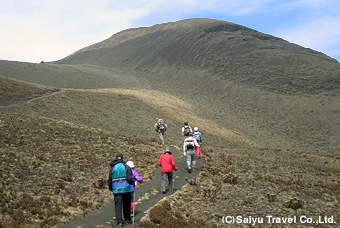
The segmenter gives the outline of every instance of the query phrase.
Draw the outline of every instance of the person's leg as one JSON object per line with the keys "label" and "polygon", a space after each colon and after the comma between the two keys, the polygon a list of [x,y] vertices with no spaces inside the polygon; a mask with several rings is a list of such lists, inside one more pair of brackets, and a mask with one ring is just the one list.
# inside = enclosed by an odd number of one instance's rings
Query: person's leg
{"label": "person's leg", "polygon": [[200,157],[200,151],[201,153],[200,147],[195,147],[196,151],[196,157]]}
{"label": "person's leg", "polygon": [[190,151],[187,151],[186,160],[188,169],[190,166],[191,168],[191,156],[189,152]]}
{"label": "person's leg", "polygon": [[165,138],[165,132],[162,132],[162,145],[166,144],[165,143],[165,140],[164,142]]}
{"label": "person's leg", "polygon": [[117,224],[122,223],[123,223],[122,214],[123,198],[121,194],[114,194],[115,208],[115,212],[117,223]]}
{"label": "person's leg", "polygon": [[135,207],[134,204],[134,196],[135,192],[131,192],[131,211],[133,211]]}
{"label": "person's leg", "polygon": [[192,168],[196,169],[196,153],[193,153],[192,156]]}
{"label": "person's leg", "polygon": [[172,191],[173,175],[173,172],[168,172],[168,179],[169,187],[169,191]]}
{"label": "person's leg", "polygon": [[123,201],[123,212],[125,221],[131,222],[131,193],[122,193]]}
{"label": "person's leg", "polygon": [[135,202],[134,201],[134,192],[131,192],[131,203]]}
{"label": "person's leg", "polygon": [[193,163],[195,162],[196,153],[194,149],[192,150],[188,150],[187,153],[187,157],[189,157],[190,165],[188,168],[188,172],[190,173],[195,166],[197,164]]}
{"label": "person's leg", "polygon": [[167,179],[167,173],[162,173],[162,190],[164,193],[166,188],[165,187]]}
{"label": "person's leg", "polygon": [[162,146],[164,143],[163,132],[159,132],[159,136]]}

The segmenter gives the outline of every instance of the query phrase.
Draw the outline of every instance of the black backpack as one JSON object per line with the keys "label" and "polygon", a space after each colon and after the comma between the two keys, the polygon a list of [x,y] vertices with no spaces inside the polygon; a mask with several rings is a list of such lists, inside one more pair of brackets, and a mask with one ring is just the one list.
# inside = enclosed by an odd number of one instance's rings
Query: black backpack
{"label": "black backpack", "polygon": [[191,133],[191,131],[189,126],[185,126],[184,129],[184,135],[187,136]]}
{"label": "black backpack", "polygon": [[194,149],[195,148],[194,145],[194,141],[192,140],[187,140],[186,143],[186,148],[190,150]]}

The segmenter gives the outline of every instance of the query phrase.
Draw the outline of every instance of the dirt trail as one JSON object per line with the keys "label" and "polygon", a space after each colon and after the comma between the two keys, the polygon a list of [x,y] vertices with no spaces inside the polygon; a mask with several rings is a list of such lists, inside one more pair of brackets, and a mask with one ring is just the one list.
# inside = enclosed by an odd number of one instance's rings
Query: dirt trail
{"label": "dirt trail", "polygon": [[42,94],[38,94],[32,95],[29,97],[24,98],[14,97],[9,98],[1,100],[0,101],[0,106],[6,107],[8,106],[15,105],[19,105],[27,103],[31,101],[32,100],[47,96],[51,95],[55,93],[57,93],[61,91],[61,89],[56,89],[58,90],[49,90]]}
{"label": "dirt trail", "polygon": [[[181,187],[187,183],[187,179],[191,179],[198,174],[198,172],[188,173],[186,169],[186,161],[181,151],[179,151],[174,147],[170,146],[170,149],[174,158],[177,169],[175,182],[174,183],[174,191],[170,193],[163,194],[160,190],[161,186],[161,176],[160,167],[158,167],[156,171],[152,180],[142,184],[142,193],[139,183],[136,189],[135,196],[135,202],[139,202],[142,197],[141,203],[136,205],[135,216],[135,224],[139,222],[144,215],[145,211],[156,204],[160,200],[165,197],[169,196],[181,189]],[[113,197],[109,195],[109,191],[107,196],[113,199],[102,209],[93,213],[70,222],[66,224],[61,224],[56,227],[61,228],[72,228],[79,227],[83,228],[106,227],[112,227],[117,227],[116,223],[113,219],[115,216]],[[123,227],[134,227],[134,225],[126,225]],[[198,168],[200,165],[200,160],[198,163]]]}

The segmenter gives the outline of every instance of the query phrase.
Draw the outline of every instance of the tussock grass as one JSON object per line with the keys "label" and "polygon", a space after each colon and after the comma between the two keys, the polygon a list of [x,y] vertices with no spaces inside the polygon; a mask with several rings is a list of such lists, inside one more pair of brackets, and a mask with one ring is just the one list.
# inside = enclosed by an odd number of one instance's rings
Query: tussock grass
{"label": "tussock grass", "polygon": [[[208,221],[209,227],[220,223],[223,216],[237,216],[259,218],[264,218],[266,223],[266,216],[282,217],[289,218],[295,216],[306,216],[316,219],[320,216],[339,218],[340,212],[338,205],[340,193],[340,179],[339,158],[305,153],[300,157],[301,152],[274,150],[263,150],[218,149],[214,148],[210,150],[202,150],[203,160],[201,172],[196,178],[189,180],[187,185],[183,187],[182,191],[168,199],[173,208],[185,214]],[[150,222],[157,223],[150,218]],[[285,159],[276,159],[280,157]]]}
{"label": "tussock grass", "polygon": [[133,136],[118,136],[106,131],[99,130],[76,124],[44,117],[38,118],[29,115],[19,114],[0,113],[0,121],[1,131],[0,139],[1,147],[0,154],[1,158],[0,191],[0,197],[1,211],[0,224],[5,227],[32,226],[51,226],[76,215],[83,215],[97,208],[102,207],[108,198],[107,178],[109,170],[109,163],[114,157],[117,152],[122,152],[126,159],[132,159],[139,168],[139,174],[146,179],[151,176],[155,168],[157,155],[161,149],[154,138],[146,139]]}

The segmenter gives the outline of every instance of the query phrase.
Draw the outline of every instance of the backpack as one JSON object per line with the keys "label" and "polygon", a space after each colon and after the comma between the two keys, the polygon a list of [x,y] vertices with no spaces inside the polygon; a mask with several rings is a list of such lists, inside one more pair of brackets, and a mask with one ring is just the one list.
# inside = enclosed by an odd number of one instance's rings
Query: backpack
{"label": "backpack", "polygon": [[164,120],[160,119],[158,122],[158,129],[160,132],[164,132],[166,129]]}
{"label": "backpack", "polygon": [[184,135],[187,136],[191,133],[191,131],[189,126],[185,126],[184,129]]}
{"label": "backpack", "polygon": [[195,148],[194,143],[194,141],[192,140],[187,140],[186,143],[186,148],[190,150],[194,149]]}
{"label": "backpack", "polygon": [[195,138],[197,141],[198,142],[202,141],[201,140],[201,136],[200,132],[195,132],[193,133]]}

